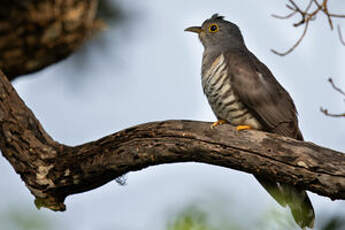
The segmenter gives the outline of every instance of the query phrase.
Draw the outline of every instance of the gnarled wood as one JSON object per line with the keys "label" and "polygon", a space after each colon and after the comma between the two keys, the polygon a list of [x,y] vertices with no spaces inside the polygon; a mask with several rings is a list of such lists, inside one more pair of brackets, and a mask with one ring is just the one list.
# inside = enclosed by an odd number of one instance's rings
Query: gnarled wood
{"label": "gnarled wood", "polygon": [[72,147],[57,143],[44,131],[39,122],[19,97],[6,77],[0,72],[0,146],[2,153],[9,161],[36,199],[36,205],[60,211],[65,210],[64,200],[68,195],[91,190],[108,182],[127,172],[138,170],[149,166],[166,163],[194,161],[212,164],[256,174],[274,180],[295,185],[333,199],[345,199],[345,155],[341,153],[309,143],[258,131],[248,131],[238,132],[230,125],[223,125],[214,129],[210,129],[210,123],[193,121],[170,121],[147,123],[121,131],[98,140],[78,146]]}
{"label": "gnarled wood", "polygon": [[77,49],[90,34],[94,29],[98,0],[58,0],[54,1],[48,0],[0,0],[0,69],[2,69],[10,80],[18,76],[36,71],[63,59]]}

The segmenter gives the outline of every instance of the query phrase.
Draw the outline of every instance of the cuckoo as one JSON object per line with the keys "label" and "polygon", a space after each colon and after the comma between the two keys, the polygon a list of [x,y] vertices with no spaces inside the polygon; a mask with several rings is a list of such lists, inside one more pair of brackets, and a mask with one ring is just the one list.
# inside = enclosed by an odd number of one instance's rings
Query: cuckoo
{"label": "cuckoo", "polygon": [[[212,127],[225,123],[229,123],[236,126],[237,130],[255,129],[270,132],[300,140],[304,139],[299,129],[296,108],[292,99],[288,93],[274,77],[268,67],[259,60],[252,52],[247,49],[242,35],[237,25],[225,20],[223,16],[216,14],[202,23],[202,25],[190,27],[184,30],[197,33],[204,48],[202,63],[202,87],[210,105],[218,120]],[[254,175],[261,184],[278,203],[284,207],[289,206],[292,214],[297,224],[302,228],[313,227],[315,215],[312,205],[305,191],[291,185],[273,181],[268,178],[263,178],[258,175]]]}

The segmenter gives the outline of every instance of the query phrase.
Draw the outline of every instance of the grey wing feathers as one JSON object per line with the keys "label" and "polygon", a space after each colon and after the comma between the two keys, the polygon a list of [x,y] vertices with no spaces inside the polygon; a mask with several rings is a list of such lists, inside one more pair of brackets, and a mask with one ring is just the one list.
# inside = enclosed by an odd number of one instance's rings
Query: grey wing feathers
{"label": "grey wing feathers", "polygon": [[[303,138],[298,126],[297,114],[295,106],[290,96],[277,81],[267,67],[262,63],[249,51],[238,50],[228,53],[230,79],[232,83],[233,89],[241,101],[250,111],[261,124],[266,131],[302,140]],[[303,228],[307,226],[312,228],[314,224],[314,212],[310,201],[305,191],[299,189],[287,184],[273,182],[256,175],[256,177],[266,190],[283,206],[288,205],[290,208],[294,218],[299,225]]]}
{"label": "grey wing feathers", "polygon": [[231,79],[234,90],[239,97],[242,103],[246,105],[250,111],[262,124],[266,132],[267,131],[294,138],[303,139],[298,127],[297,114],[295,106],[289,94],[283,88],[273,76],[269,69],[262,63],[251,53],[249,51],[237,50],[228,54],[229,66],[229,72],[231,75]]}

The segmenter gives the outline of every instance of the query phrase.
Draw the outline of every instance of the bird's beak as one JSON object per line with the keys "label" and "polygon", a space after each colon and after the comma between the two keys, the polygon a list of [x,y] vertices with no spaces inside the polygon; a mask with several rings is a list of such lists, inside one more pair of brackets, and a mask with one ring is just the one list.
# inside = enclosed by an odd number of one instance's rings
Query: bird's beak
{"label": "bird's beak", "polygon": [[191,26],[193,27],[189,27],[184,30],[185,31],[191,32],[198,33],[198,34],[202,32],[204,30],[199,26]]}

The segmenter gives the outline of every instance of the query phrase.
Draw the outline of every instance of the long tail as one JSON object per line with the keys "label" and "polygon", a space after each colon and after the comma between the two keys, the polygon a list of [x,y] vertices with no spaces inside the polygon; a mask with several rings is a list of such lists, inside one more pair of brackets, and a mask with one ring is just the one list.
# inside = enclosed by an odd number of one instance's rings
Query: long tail
{"label": "long tail", "polygon": [[313,228],[315,216],[313,207],[307,194],[306,191],[297,189],[297,188],[287,184],[279,183],[270,181],[262,178],[258,176],[255,177],[265,189],[278,203],[284,207],[289,206],[294,219],[299,226],[303,229],[306,227]]}

